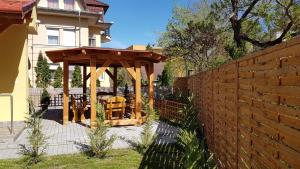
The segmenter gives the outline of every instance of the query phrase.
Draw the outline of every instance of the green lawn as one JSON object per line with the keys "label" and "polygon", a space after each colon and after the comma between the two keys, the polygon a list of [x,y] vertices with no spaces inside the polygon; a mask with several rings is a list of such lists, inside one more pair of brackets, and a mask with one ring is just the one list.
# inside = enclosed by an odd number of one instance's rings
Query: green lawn
{"label": "green lawn", "polygon": [[[151,147],[147,153],[143,156],[135,151],[128,149],[113,150],[109,153],[107,157],[103,159],[90,158],[82,154],[67,155],[53,156],[46,157],[46,160],[34,166],[29,167],[35,169],[78,169],[93,169],[97,168],[106,169],[174,169],[181,168],[179,162],[180,154],[175,147],[171,145],[172,146],[155,147]],[[0,160],[0,169],[4,168],[15,169],[24,168],[25,166],[23,162],[19,159],[14,160]]]}

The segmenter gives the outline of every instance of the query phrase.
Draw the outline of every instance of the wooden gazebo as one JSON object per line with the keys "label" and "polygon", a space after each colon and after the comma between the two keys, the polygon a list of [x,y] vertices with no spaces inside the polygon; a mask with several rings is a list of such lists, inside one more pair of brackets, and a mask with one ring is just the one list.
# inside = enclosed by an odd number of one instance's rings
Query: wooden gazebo
{"label": "wooden gazebo", "polygon": [[[119,49],[103,48],[81,47],[80,48],[68,49],[64,50],[48,51],[46,53],[50,60],[54,63],[63,62],[64,79],[63,82],[63,124],[67,124],[69,120],[69,65],[78,65],[83,67],[83,95],[86,95],[87,91],[87,81],[90,77],[90,88],[91,122],[91,127],[95,126],[97,97],[96,90],[96,80],[102,73],[106,72],[113,80],[113,91],[114,95],[117,95],[117,71],[118,67],[124,67],[133,78],[135,87],[135,119],[111,121],[110,123],[114,125],[129,125],[140,124],[143,122],[141,108],[141,67],[144,66],[145,68],[149,84],[149,104],[150,108],[153,108],[154,100],[154,87],[153,83],[154,79],[154,64],[166,60],[165,56],[149,51],[138,51]],[[87,75],[87,67],[90,67],[90,73]],[[114,71],[110,72],[108,67],[112,67]]]}

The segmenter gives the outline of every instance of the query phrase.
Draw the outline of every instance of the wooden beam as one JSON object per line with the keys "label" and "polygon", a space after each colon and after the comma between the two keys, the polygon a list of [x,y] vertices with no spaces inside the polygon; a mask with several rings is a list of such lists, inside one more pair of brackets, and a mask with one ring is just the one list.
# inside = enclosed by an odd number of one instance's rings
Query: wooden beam
{"label": "wooden beam", "polygon": [[108,70],[110,69],[106,69],[105,71],[113,81],[114,78],[114,75]]}
{"label": "wooden beam", "polygon": [[87,67],[85,66],[83,66],[83,93],[84,101],[86,101],[87,87]]}
{"label": "wooden beam", "polygon": [[141,123],[142,123],[141,106],[142,106],[141,103],[141,63],[137,61],[136,63],[135,61],[135,68],[136,72],[135,70],[136,75],[135,84],[135,107],[136,119]]}
{"label": "wooden beam", "polygon": [[91,58],[90,63],[90,70],[91,74],[90,83],[90,90],[91,88],[90,96],[91,112],[91,128],[92,128],[96,126],[96,106],[97,102],[96,93],[96,78],[97,80],[96,71],[96,58]]}
{"label": "wooden beam", "polygon": [[154,83],[153,85],[154,81],[154,65],[153,63],[149,63],[147,66],[147,72],[148,80],[148,84],[149,100],[149,107],[152,111],[154,107]]}
{"label": "wooden beam", "polygon": [[129,73],[133,78],[135,81],[136,79],[136,73],[132,67],[126,62],[128,61],[122,60],[118,60],[121,64]]}
{"label": "wooden beam", "polygon": [[114,67],[113,78],[113,92],[116,97],[117,94],[117,86],[118,88],[117,83],[117,67]]}
{"label": "wooden beam", "polygon": [[96,74],[96,78],[97,78],[101,77],[99,76],[102,75],[102,73],[106,72],[104,71],[108,69],[110,65],[113,61],[109,59],[107,60],[106,60],[104,64],[97,70]]}
{"label": "wooden beam", "polygon": [[63,124],[66,125],[68,123],[69,119],[69,65],[68,61],[65,60],[63,63],[63,70],[64,74],[63,83],[64,81],[63,86],[63,92],[64,90],[63,97],[64,102],[63,105]]}

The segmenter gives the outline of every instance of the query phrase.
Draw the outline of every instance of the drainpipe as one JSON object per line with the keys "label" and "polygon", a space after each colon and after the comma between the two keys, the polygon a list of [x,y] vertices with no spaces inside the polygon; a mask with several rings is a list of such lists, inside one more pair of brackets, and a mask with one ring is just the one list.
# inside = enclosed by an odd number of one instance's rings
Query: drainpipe
{"label": "drainpipe", "polygon": [[80,9],[78,14],[79,22],[79,47],[83,46],[81,44],[81,11]]}

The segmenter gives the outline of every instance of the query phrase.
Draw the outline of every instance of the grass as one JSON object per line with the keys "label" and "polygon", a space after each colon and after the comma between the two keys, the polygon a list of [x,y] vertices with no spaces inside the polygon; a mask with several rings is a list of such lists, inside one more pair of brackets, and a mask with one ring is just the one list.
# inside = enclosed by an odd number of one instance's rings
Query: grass
{"label": "grass", "polygon": [[[90,158],[82,154],[67,155],[51,156],[48,157],[42,162],[29,168],[36,169],[72,169],[76,168],[81,169],[93,169],[97,168],[106,169],[134,169],[139,168],[140,163],[142,159],[142,156],[136,152],[132,150],[126,149],[122,149],[118,150],[113,150],[109,153],[107,157],[103,159]],[[18,169],[26,167],[20,158],[16,160],[0,160],[0,168]]]}
{"label": "grass", "polygon": [[[168,145],[158,146],[152,145],[149,149],[144,156],[141,155],[135,151],[130,149],[125,149],[113,150],[109,152],[107,157],[103,159],[90,158],[83,154],[65,155],[53,156],[49,156],[42,162],[29,168],[36,169],[72,169],[76,168],[81,169],[93,169],[97,168],[106,169],[177,169],[181,168],[181,164],[179,163],[181,155],[175,145]],[[11,160],[0,160],[0,169],[4,168],[15,169],[25,168],[25,163],[20,159],[15,159]]]}

